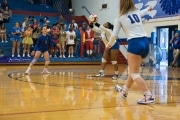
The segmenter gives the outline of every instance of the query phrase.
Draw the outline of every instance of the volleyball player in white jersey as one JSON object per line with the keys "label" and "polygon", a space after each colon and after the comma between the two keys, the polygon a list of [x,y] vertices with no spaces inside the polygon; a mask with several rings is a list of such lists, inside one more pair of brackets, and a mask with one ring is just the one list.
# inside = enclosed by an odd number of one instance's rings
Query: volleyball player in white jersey
{"label": "volleyball player in white jersey", "polygon": [[154,102],[154,98],[152,94],[149,90],[144,80],[141,76],[139,70],[140,70],[140,66],[142,62],[143,58],[145,58],[147,55],[149,51],[149,45],[146,33],[143,27],[142,21],[141,17],[147,13],[147,12],[152,10],[152,8],[151,7],[147,7],[147,8],[141,11],[136,9],[135,5],[133,1],[134,0],[120,0],[120,13],[119,17],[116,18],[114,22],[114,27],[113,32],[111,36],[110,40],[107,46],[106,47],[107,49],[110,48],[116,39],[121,28],[121,26],[123,30],[126,34],[128,42],[128,48],[127,57],[129,68],[128,72],[128,76],[127,80],[125,84],[120,91],[121,93],[121,97],[126,98],[128,94],[128,89],[132,86],[133,82],[137,82],[136,83],[142,91],[144,96],[144,98],[138,100],[137,103],[140,104],[147,104],[152,103]]}
{"label": "volleyball player in white jersey", "polygon": [[68,48],[68,57],[75,57],[73,55],[74,51],[74,47],[75,43],[76,34],[72,27],[71,28],[70,26],[69,31],[66,32],[66,44]]}
{"label": "volleyball player in white jersey", "polygon": [[[112,78],[113,80],[117,80],[119,76],[118,66],[117,62],[117,58],[119,50],[119,45],[117,41],[114,41],[112,45],[111,49],[105,49],[103,55],[101,63],[101,68],[99,72],[100,73],[96,75],[97,77],[104,76],[104,70],[106,66],[107,60],[110,57],[112,65],[114,66],[115,73],[113,77]],[[107,45],[109,41],[109,39],[110,37],[114,26],[111,23],[107,22],[102,25],[98,24],[100,23],[95,22],[94,25],[97,27],[93,27],[93,23],[90,23],[90,28],[91,26],[92,30],[96,31],[97,33],[101,33],[101,37],[104,44],[105,45]]]}

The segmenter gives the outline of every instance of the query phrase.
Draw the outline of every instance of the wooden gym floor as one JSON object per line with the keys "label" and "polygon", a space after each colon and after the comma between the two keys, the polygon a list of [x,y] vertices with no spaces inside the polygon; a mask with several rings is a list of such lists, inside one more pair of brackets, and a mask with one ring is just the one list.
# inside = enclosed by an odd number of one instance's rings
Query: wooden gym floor
{"label": "wooden gym floor", "polygon": [[114,81],[110,78],[114,73],[112,65],[107,65],[105,72],[106,76],[102,77],[95,77],[95,75],[99,70],[100,65],[63,65],[49,66],[49,70],[53,73],[49,75],[40,74],[44,66],[35,66],[33,67],[30,75],[23,76],[25,75],[23,73],[28,66],[14,66],[0,66],[0,120],[180,120],[180,68],[175,68],[159,67],[161,68],[145,67],[142,68],[142,75],[150,89],[155,96],[156,102],[150,105],[138,105],[136,102],[142,95],[140,90],[135,83],[129,91],[127,99],[125,100],[121,98],[119,93],[115,91],[114,86],[116,84],[123,85],[127,76],[127,65],[119,65],[119,70],[121,75],[119,79]]}

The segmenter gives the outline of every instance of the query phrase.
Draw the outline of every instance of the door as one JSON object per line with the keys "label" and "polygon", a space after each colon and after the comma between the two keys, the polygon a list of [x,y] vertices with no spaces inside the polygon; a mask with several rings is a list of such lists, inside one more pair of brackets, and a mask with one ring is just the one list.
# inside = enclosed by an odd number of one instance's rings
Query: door
{"label": "door", "polygon": [[173,36],[176,31],[177,33],[178,25],[173,25],[175,26],[169,26],[157,27],[157,41],[156,41],[157,43],[155,44],[159,45],[162,50],[163,56],[162,54],[162,59],[160,63],[160,65],[167,66],[169,66],[173,60],[173,52],[171,44],[169,44],[169,43]]}

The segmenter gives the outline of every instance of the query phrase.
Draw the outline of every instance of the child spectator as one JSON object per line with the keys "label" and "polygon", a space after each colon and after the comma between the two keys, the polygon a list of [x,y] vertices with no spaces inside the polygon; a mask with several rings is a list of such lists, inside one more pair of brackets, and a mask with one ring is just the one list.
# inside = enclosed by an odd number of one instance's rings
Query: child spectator
{"label": "child spectator", "polygon": [[2,42],[8,42],[7,39],[6,32],[6,28],[4,24],[2,24],[0,30],[0,31]]}
{"label": "child spectator", "polygon": [[27,57],[31,57],[30,54],[30,45],[34,44],[33,43],[32,36],[31,38],[32,34],[32,30],[30,26],[25,30],[24,35],[24,37],[22,42],[24,46],[23,53],[23,57],[25,57],[25,53],[27,52]]}
{"label": "child spectator", "polygon": [[22,30],[19,23],[17,21],[15,24],[15,28],[14,26],[11,33],[12,37],[11,39],[12,41],[12,57],[14,57],[15,49],[16,47],[17,49],[17,57],[21,57],[20,54],[20,43],[22,34]]}

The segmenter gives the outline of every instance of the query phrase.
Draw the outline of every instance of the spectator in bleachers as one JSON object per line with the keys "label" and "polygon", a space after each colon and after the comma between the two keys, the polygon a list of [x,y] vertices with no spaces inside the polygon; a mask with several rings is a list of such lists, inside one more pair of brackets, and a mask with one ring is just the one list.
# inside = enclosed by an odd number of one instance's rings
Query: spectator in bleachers
{"label": "spectator in bleachers", "polygon": [[4,0],[4,3],[2,5],[3,11],[4,9],[5,11],[6,7],[10,8],[7,0]]}
{"label": "spectator in bleachers", "polygon": [[[76,30],[75,31],[76,35],[75,42],[75,50],[74,48],[75,53],[75,57],[79,57],[80,47],[80,45],[81,33],[79,29],[78,29]],[[82,26],[79,26],[79,28],[82,28]]]}
{"label": "spectator in bleachers", "polygon": [[3,9],[3,14],[4,20],[2,20],[6,23],[9,23],[10,17],[10,11],[8,6],[7,5],[4,11]]}
{"label": "spectator in bleachers", "polygon": [[82,30],[84,30],[85,31],[87,27],[87,23],[85,22],[83,22],[82,26]]}
{"label": "spectator in bleachers", "polygon": [[87,25],[87,30],[85,32],[85,44],[87,56],[92,58],[93,56],[92,57],[93,51],[93,45],[94,35],[94,31],[88,26]]}
{"label": "spectator in bleachers", "polygon": [[48,21],[49,21],[47,16],[42,17],[44,18],[40,18],[39,22],[43,23],[44,24]]}
{"label": "spectator in bleachers", "polygon": [[25,16],[24,21],[22,24],[22,31],[24,32],[29,25],[29,19],[30,18],[26,17]]}
{"label": "spectator in bleachers", "polygon": [[22,43],[24,47],[23,52],[23,56],[24,58],[27,51],[27,57],[31,57],[30,54],[30,47],[33,43],[32,36],[32,28],[29,26],[25,31],[23,37],[24,37]]}
{"label": "spectator in bleachers", "polygon": [[72,27],[71,28],[70,26],[69,31],[66,32],[66,43],[68,50],[68,57],[75,57],[73,56],[74,50],[75,41],[74,41],[76,37],[76,34]]}
{"label": "spectator in bleachers", "polygon": [[50,34],[51,26],[50,27],[50,22],[51,21],[47,20],[44,25],[45,26],[46,26],[48,34]]}
{"label": "spectator in bleachers", "polygon": [[75,21],[75,20],[72,19],[71,23],[70,23],[68,28],[73,28],[73,30],[77,30],[78,29],[78,25]]}
{"label": "spectator in bleachers", "polygon": [[93,44],[94,52],[93,52],[95,57],[99,57],[100,45],[101,38],[101,34],[97,32],[94,32],[94,39]]}
{"label": "spectator in bleachers", "polygon": [[3,23],[4,18],[2,13],[0,11],[0,27]]}
{"label": "spectator in bleachers", "polygon": [[20,23],[16,22],[15,25],[16,26],[12,28],[11,36],[12,34],[11,38],[12,44],[12,57],[14,57],[15,50],[17,47],[17,57],[21,57],[20,54],[20,44],[22,37],[21,39],[22,35],[22,30],[20,26]]}
{"label": "spectator in bleachers", "polygon": [[2,13],[3,12],[3,8],[1,2],[0,4],[0,12]]}
{"label": "spectator in bleachers", "polygon": [[65,24],[65,19],[61,13],[58,19],[58,22],[56,23],[61,24]]}
{"label": "spectator in bleachers", "polygon": [[33,19],[33,21],[31,25],[31,28],[34,29],[39,25],[38,21],[35,19]]}
{"label": "spectator in bleachers", "polygon": [[41,29],[40,25],[39,24],[35,26],[32,27],[34,28],[30,27],[33,29],[32,33],[33,45],[34,47],[36,43],[39,35],[40,35]]}
{"label": "spectator in bleachers", "polygon": [[59,45],[60,45],[59,49],[60,55],[59,57],[61,58],[65,58],[65,49],[66,35],[66,31],[64,29],[64,24],[60,24],[59,29],[60,27],[59,31],[60,29],[59,41]]}
{"label": "spectator in bleachers", "polygon": [[[50,30],[51,39],[54,43],[58,44],[60,42],[58,41],[59,35],[59,27],[58,29],[57,24],[53,24],[51,31]],[[56,45],[52,44],[51,45],[50,52],[50,56],[51,58],[54,51],[54,58],[57,58],[57,53],[58,47]]]}
{"label": "spectator in bleachers", "polygon": [[80,38],[80,57],[83,58],[84,56],[84,49],[85,45],[84,47],[85,41],[85,32],[82,27],[83,26],[79,26]]}
{"label": "spectator in bleachers", "polygon": [[6,33],[6,29],[5,24],[2,24],[0,28],[0,33],[2,41],[3,42],[8,42],[7,39]]}

